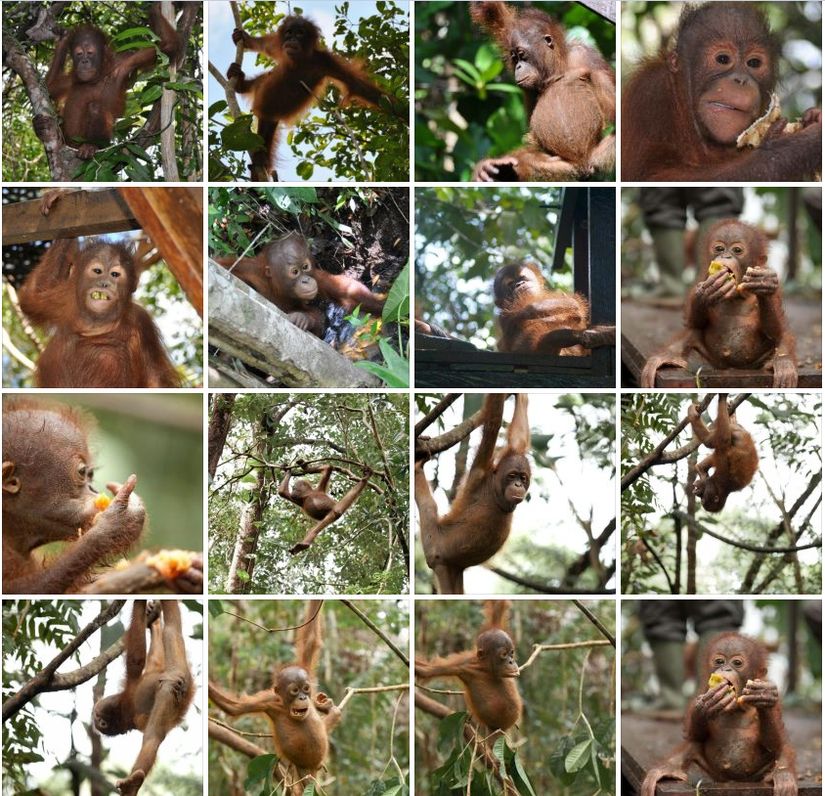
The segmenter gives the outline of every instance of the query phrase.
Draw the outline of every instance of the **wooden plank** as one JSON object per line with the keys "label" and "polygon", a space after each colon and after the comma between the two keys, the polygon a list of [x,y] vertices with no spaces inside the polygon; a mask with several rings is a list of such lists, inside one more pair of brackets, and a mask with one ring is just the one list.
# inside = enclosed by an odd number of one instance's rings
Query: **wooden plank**
{"label": "wooden plank", "polygon": [[556,226],[556,235],[551,263],[551,271],[557,270],[563,267],[566,250],[572,245],[572,232],[577,191],[586,190],[572,187],[567,187],[562,190],[562,201]]}
{"label": "wooden plank", "polygon": [[2,244],[7,245],[64,238],[75,238],[81,236],[106,234],[137,229],[141,226],[135,215],[115,188],[100,190],[77,190],[67,189],[53,205],[47,217],[41,213],[41,199],[5,204],[3,210]]}
{"label": "wooden plank", "polygon": [[590,272],[590,289],[588,293],[591,305],[591,322],[595,325],[615,325],[616,313],[615,295],[616,291],[615,246],[615,188],[588,188],[588,205],[587,233],[589,238]]}
{"label": "wooden plank", "polygon": [[225,352],[270,375],[276,383],[271,386],[304,387],[380,387],[380,380],[357,368],[345,357],[318,338],[297,328],[282,311],[261,296],[250,287],[210,259],[208,263],[209,327],[209,343]]}
{"label": "wooden plank", "polygon": [[[622,730],[621,767],[623,779],[629,785],[628,794],[637,793],[647,771],[667,756],[682,740],[681,721],[663,721],[631,714],[622,713]],[[799,796],[821,796],[821,729],[819,715],[800,715],[785,713],[784,720],[790,741],[796,753],[799,779]],[[715,783],[694,766],[689,773],[689,783],[664,780],[657,787],[656,796],[696,796],[696,782],[702,779],[701,796],[773,796],[773,786],[762,783]]]}
{"label": "wooden plank", "polygon": [[[681,306],[665,306],[624,300],[621,307],[622,319],[621,357],[625,372],[630,374],[631,381],[623,380],[623,387],[636,386],[646,359],[668,341],[676,337],[683,330]],[[799,360],[799,388],[822,388],[821,340],[822,336],[821,321],[822,317],[819,303],[793,298],[785,298],[785,311],[792,331],[796,337]],[[764,370],[730,369],[714,369],[694,352],[689,360],[689,369],[668,368],[657,372],[656,388],[697,389],[697,380],[702,388],[725,388],[772,387],[772,373]]]}
{"label": "wooden plank", "polygon": [[158,249],[169,268],[175,276],[193,307],[203,318],[203,218],[202,189],[192,187],[151,187],[147,188],[121,187],[120,191],[143,229]]}
{"label": "wooden plank", "polygon": [[551,357],[539,355],[519,355],[463,349],[459,352],[420,348],[416,339],[416,359],[415,384],[419,387],[594,387],[614,388],[615,384],[615,349],[606,347],[594,351],[590,357]]}

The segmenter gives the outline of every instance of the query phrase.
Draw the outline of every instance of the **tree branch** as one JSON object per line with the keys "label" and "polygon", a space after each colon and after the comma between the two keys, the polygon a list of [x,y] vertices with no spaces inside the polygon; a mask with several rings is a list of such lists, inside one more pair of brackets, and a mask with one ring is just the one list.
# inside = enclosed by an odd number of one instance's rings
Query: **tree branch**
{"label": "tree branch", "polygon": [[600,646],[613,646],[609,640],[605,639],[597,639],[590,641],[586,641],[545,645],[541,644],[533,644],[533,651],[525,663],[519,667],[519,672],[529,667],[542,652],[551,651],[559,651],[572,649],[589,648]]}
{"label": "tree branch", "polygon": [[539,593],[550,594],[580,594],[584,595],[597,594],[614,594],[616,589],[574,589],[566,587],[556,587],[543,583],[531,580],[504,570],[499,567],[484,563],[483,567],[505,579],[511,582],[533,590]]}
{"label": "tree branch", "polygon": [[367,625],[374,633],[380,637],[404,664],[405,666],[409,667],[409,659],[389,638],[382,630],[373,623],[371,619],[362,612],[352,601],[343,599],[340,601],[360,618],[363,623]]}
{"label": "tree branch", "polygon": [[43,126],[38,136],[43,143],[52,179],[56,181],[70,181],[80,164],[75,150],[64,144],[56,111],[35,67],[28,56],[18,42],[5,31],[2,36],[3,64],[19,76],[32,106],[33,119]]}
{"label": "tree branch", "polygon": [[432,410],[415,425],[414,437],[418,438],[421,434],[427,428],[447,410],[461,395],[460,393],[455,393],[444,396]]}
{"label": "tree branch", "polygon": [[[640,462],[628,471],[621,479],[621,490],[623,491],[654,465],[671,463],[688,455],[701,444],[697,438],[669,456],[663,455],[665,448],[690,424],[686,415],[663,440]],[[749,397],[749,394],[741,394],[730,402],[730,412],[733,413],[738,406]],[[698,405],[700,414],[706,410],[715,395],[709,393]]]}
{"label": "tree branch", "polygon": [[[728,545],[741,549],[756,553],[773,554],[784,554],[795,553],[803,550],[822,547],[822,540],[797,546],[771,547],[746,543],[735,540],[724,536],[697,522],[696,526],[702,533],[710,536]],[[681,512],[673,512],[673,516],[677,516],[684,520],[689,519],[689,516]],[[780,521],[780,525],[784,528],[785,524],[784,521]]]}
{"label": "tree branch", "polygon": [[615,649],[616,643],[615,637],[595,615],[592,611],[585,606],[578,600],[573,599],[573,603],[585,616],[602,634],[612,645]]}
{"label": "tree branch", "polygon": [[76,637],[41,670],[27,682],[23,684],[17,692],[4,701],[2,708],[2,717],[4,721],[9,719],[39,694],[44,691],[51,682],[57,669],[83,644],[85,640],[119,613],[126,600],[116,600],[104,606],[96,618],[79,631]]}

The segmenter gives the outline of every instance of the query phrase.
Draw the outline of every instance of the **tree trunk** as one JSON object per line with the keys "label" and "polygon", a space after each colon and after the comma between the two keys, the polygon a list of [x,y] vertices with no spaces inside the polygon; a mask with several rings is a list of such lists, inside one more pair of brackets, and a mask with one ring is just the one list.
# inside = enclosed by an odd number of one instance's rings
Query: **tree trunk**
{"label": "tree trunk", "polygon": [[215,394],[209,423],[208,446],[208,472],[210,480],[214,478],[217,466],[225,444],[230,426],[232,417],[231,411],[236,397],[236,393]]}
{"label": "tree trunk", "polygon": [[250,502],[246,504],[241,515],[239,532],[236,540],[227,581],[227,592],[236,594],[249,593],[253,574],[255,561],[253,555],[257,547],[259,531],[259,525],[262,518],[264,505],[263,494],[265,483],[265,471],[263,467],[258,467],[256,474],[255,494]]}

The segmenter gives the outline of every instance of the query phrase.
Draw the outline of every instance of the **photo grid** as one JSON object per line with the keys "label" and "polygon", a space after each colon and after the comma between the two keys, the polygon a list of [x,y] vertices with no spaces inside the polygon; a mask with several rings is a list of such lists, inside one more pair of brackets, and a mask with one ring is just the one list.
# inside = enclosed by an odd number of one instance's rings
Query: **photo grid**
{"label": "photo grid", "polygon": [[822,796],[822,0],[716,0],[278,0],[2,1],[2,444],[3,796],[244,796],[730,796]]}

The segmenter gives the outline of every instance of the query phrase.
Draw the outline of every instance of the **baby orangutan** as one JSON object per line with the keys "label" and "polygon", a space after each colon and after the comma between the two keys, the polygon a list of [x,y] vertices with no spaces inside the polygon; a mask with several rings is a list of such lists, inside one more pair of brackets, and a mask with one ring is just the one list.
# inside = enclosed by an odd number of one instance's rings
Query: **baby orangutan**
{"label": "baby orangutan", "polygon": [[774,796],[795,796],[798,792],[794,753],[786,737],[779,694],[776,684],[764,679],[767,673],[766,652],[760,643],[737,633],[723,633],[709,642],[700,681],[701,692],[687,709],[684,728],[685,742],[665,760],[649,770],[642,784],[640,796],[655,796],[657,783],[664,778],[687,781],[689,767],[694,763],[716,782],[772,782]]}
{"label": "baby orangutan", "polygon": [[[715,451],[696,465],[698,477],[693,487],[695,493],[700,499],[705,510],[715,512],[722,510],[730,493],[741,490],[750,483],[758,468],[759,458],[751,435],[735,421],[735,415],[728,413],[727,394],[719,394],[718,399],[717,417],[712,431],[705,426],[695,405],[691,405],[688,410],[688,417],[695,433],[701,442]],[[708,474],[713,468],[713,475]]]}
{"label": "baby orangutan", "polygon": [[472,464],[447,513],[440,517],[431,488],[423,469],[423,459],[415,464],[415,499],[418,510],[422,545],[427,563],[434,572],[440,594],[464,594],[464,569],[485,562],[500,550],[510,534],[514,512],[527,495],[531,478],[530,464],[525,454],[531,446],[526,394],[516,394],[513,417],[507,432],[507,443],[501,450],[495,448],[503,417],[505,393],[486,395],[482,410],[482,437]]}
{"label": "baby orangutan", "polygon": [[321,649],[322,631],[320,612],[323,601],[313,600],[307,602],[304,624],[297,629],[295,644],[295,662],[280,667],[275,671],[273,687],[250,695],[235,695],[209,682],[209,697],[220,708],[232,716],[254,713],[264,714],[270,721],[275,749],[279,757],[297,770],[295,781],[315,774],[325,761],[329,749],[328,734],[340,722],[341,713],[326,694],[316,691],[313,680]]}
{"label": "baby orangutan", "polygon": [[146,601],[136,599],[133,609],[132,620],[125,638],[126,677],[122,692],[100,699],[93,708],[93,721],[98,732],[110,736],[119,735],[138,728],[143,734],[142,745],[129,776],[116,784],[118,792],[123,796],[135,796],[155,762],[159,746],[170,731],[181,723],[194,697],[195,685],[187,660],[182,631],[180,608],[176,600],[161,601],[162,620],[158,617],[151,627],[151,639],[148,656],[146,652]]}
{"label": "baby orangutan", "polygon": [[311,483],[303,479],[296,480],[290,490],[291,468],[287,468],[278,491],[279,496],[299,506],[306,515],[317,521],[301,541],[292,546],[288,552],[294,555],[309,548],[321,531],[342,517],[358,498],[366,486],[372,473],[368,471],[340,500],[336,500],[328,494],[329,484],[333,469],[331,465],[325,465],[320,468],[321,478],[314,488]]}
{"label": "baby orangutan", "polygon": [[590,348],[615,345],[615,327],[606,326],[588,328],[590,313],[589,305],[584,295],[547,289],[538,266],[532,262],[507,264],[497,271],[494,281],[495,306],[499,309],[498,322],[500,329],[497,348],[503,352],[542,354],[556,356],[585,356]]}
{"label": "baby orangutan", "polygon": [[685,330],[673,341],[647,359],[640,376],[640,387],[655,388],[657,370],[668,366],[687,368],[690,352],[695,351],[714,368],[769,369],[773,371],[772,387],[796,388],[798,379],[795,341],[784,315],[781,284],[775,271],[767,267],[767,239],[759,229],[734,219],[719,221],[710,229],[704,244],[707,264],[701,272],[685,303]]}
{"label": "baby orangutan", "polygon": [[451,654],[444,658],[435,658],[430,661],[415,659],[415,674],[418,679],[425,680],[438,677],[453,676],[462,681],[467,709],[477,722],[492,731],[507,730],[518,722],[521,716],[522,702],[515,680],[519,675],[513,642],[506,629],[510,602],[502,600],[487,600],[485,604],[486,623],[477,637],[475,650]]}

